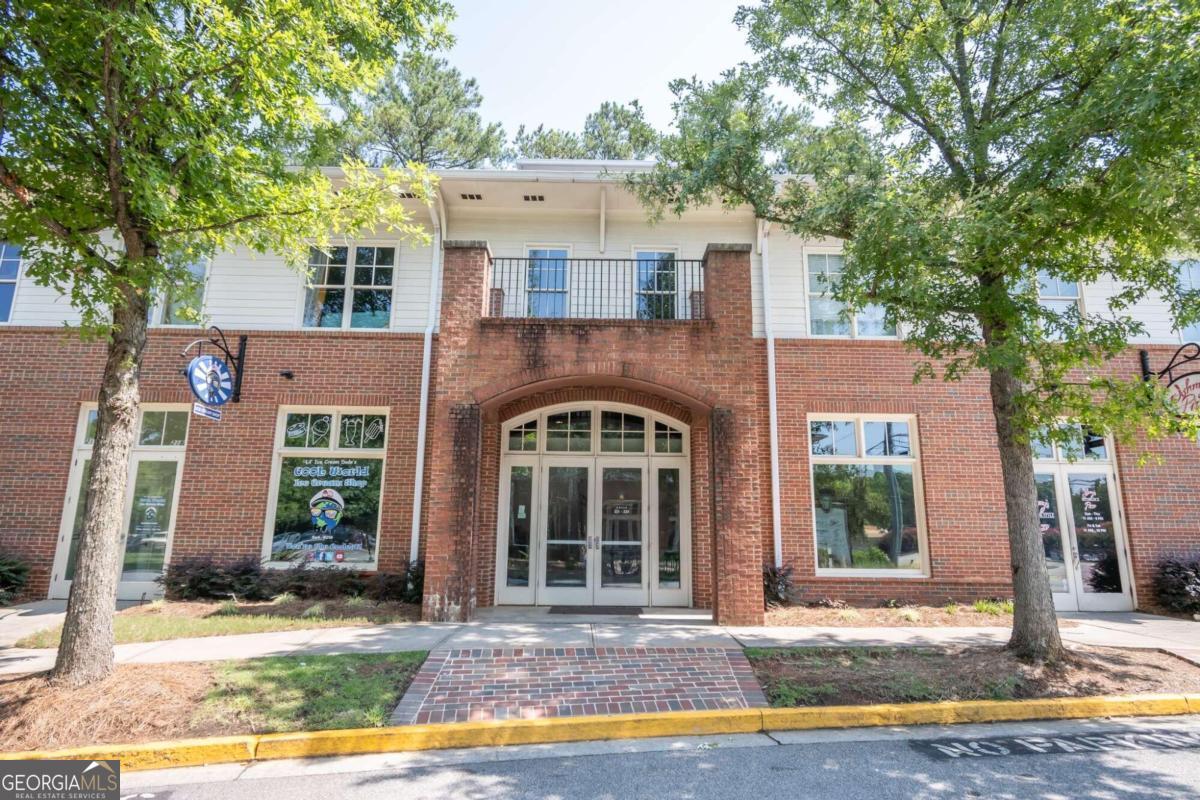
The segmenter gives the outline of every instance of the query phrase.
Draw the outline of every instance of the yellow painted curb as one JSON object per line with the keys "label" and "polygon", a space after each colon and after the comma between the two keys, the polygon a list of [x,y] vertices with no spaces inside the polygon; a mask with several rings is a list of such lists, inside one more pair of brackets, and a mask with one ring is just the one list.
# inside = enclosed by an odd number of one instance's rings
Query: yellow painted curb
{"label": "yellow painted curb", "polygon": [[0,760],[25,759],[120,759],[123,769],[132,771],[233,762],[469,747],[674,736],[749,733],[785,730],[1131,716],[1152,716],[1200,713],[1200,694],[1183,695],[1145,695],[999,701],[973,701],[768,709],[742,709],[440,724],[311,732],[283,733],[0,754]]}
{"label": "yellow painted curb", "polygon": [[1152,716],[1200,713],[1200,695],[1135,695],[1131,696],[1104,696],[1088,698],[1054,698],[1011,701],[955,701],[932,703],[891,704],[768,709],[762,710],[764,731],[901,725],[940,724],[1127,716]]}
{"label": "yellow painted curb", "polygon": [[0,753],[0,760],[33,759],[85,759],[94,760],[119,759],[124,770],[145,770],[254,760],[255,748],[258,737],[253,735],[205,738],[121,745],[111,745],[75,748],[51,751],[35,751]]}
{"label": "yellow painted curb", "polygon": [[269,759],[523,744],[709,734],[754,733],[762,730],[761,711],[756,708],[713,711],[658,713],[419,725],[377,729],[365,729],[265,735],[259,737],[257,759]]}

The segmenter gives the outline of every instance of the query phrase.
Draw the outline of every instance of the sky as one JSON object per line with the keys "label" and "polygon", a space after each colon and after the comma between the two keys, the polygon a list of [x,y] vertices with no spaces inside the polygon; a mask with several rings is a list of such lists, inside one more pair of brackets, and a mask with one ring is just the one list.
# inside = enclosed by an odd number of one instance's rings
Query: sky
{"label": "sky", "polygon": [[458,16],[449,26],[457,41],[446,58],[466,76],[476,78],[483,98],[481,114],[485,121],[500,121],[511,138],[521,124],[581,130],[586,116],[607,100],[622,102],[640,99],[651,124],[663,131],[671,123],[669,80],[684,77],[716,78],[724,70],[752,57],[743,33],[733,22],[734,12],[745,0],[464,0],[453,0]]}

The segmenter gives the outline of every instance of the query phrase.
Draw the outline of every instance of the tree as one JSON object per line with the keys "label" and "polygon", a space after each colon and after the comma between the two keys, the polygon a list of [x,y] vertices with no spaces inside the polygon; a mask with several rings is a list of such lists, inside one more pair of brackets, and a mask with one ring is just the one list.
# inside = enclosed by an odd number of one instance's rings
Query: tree
{"label": "tree", "polygon": [[[1062,656],[1039,532],[1030,438],[1069,438],[1063,418],[1125,439],[1140,429],[1156,435],[1195,430],[1197,421],[1172,415],[1160,388],[1114,371],[1110,363],[1142,329],[1127,311],[1147,291],[1165,296],[1180,326],[1200,317],[1200,296],[1180,289],[1169,255],[1200,244],[1200,125],[1200,11],[1185,0],[813,0],[772,0],[737,13],[759,60],[710,84],[676,81],[676,132],[665,140],[661,166],[632,183],[658,213],[712,200],[751,205],[760,218],[799,235],[830,235],[845,240],[845,273],[829,292],[850,311],[880,304],[918,359],[917,379],[986,373],[999,446],[1016,608],[1010,647],[1022,656],[1044,661]],[[1039,283],[1055,279],[1073,282],[1114,281],[1117,291],[1105,313],[1039,304]],[[772,85],[794,90],[807,106],[791,108],[771,98]],[[808,107],[821,109],[829,123],[814,124]]]}
{"label": "tree", "polygon": [[644,110],[636,99],[627,104],[605,101],[597,111],[587,115],[582,134],[556,129],[548,129],[541,125],[528,132],[524,125],[519,128],[514,141],[513,149],[517,157],[540,159],[604,159],[615,160],[642,159],[654,155],[658,148],[659,134],[645,119]]}
{"label": "tree", "polygon": [[478,111],[482,98],[474,79],[466,79],[444,59],[419,51],[412,51],[404,56],[379,85],[366,95],[362,103],[353,105],[348,109],[345,153],[375,166],[387,165],[402,166],[414,161],[432,168],[475,168],[487,162],[497,163],[502,159],[506,137],[499,123],[484,124]]}
{"label": "tree", "polygon": [[81,334],[105,340],[106,351],[86,510],[76,569],[53,680],[74,686],[106,676],[113,668],[112,619],[122,546],[127,468],[139,410],[139,371],[147,339],[147,310],[151,297],[169,287],[194,286],[186,264],[235,244],[282,253],[292,264],[304,264],[310,243],[325,244],[331,235],[387,225],[406,235],[418,235],[395,198],[398,191],[428,191],[421,169],[373,175],[362,166],[348,165],[345,183],[335,188],[318,169],[290,166],[287,157],[324,119],[319,101],[343,96],[378,77],[394,57],[394,45],[442,38],[441,0],[157,0],[110,0],[106,2],[7,3],[0,6],[0,188],[5,235],[22,243],[29,277],[66,293],[82,317]]}

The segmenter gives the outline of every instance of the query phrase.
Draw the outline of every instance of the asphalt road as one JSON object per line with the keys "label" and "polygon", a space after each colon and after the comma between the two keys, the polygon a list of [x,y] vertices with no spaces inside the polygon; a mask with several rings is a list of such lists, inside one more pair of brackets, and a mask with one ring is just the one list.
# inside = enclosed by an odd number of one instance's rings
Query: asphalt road
{"label": "asphalt road", "polygon": [[130,773],[123,782],[123,797],[145,800],[194,800],[379,798],[413,800],[427,798],[539,798],[569,800],[598,798],[780,799],[985,798],[1064,800],[1068,798],[1195,798],[1200,795],[1200,718],[1153,719],[913,728],[906,731],[842,731],[588,743],[265,763],[246,768],[233,765],[156,773]]}

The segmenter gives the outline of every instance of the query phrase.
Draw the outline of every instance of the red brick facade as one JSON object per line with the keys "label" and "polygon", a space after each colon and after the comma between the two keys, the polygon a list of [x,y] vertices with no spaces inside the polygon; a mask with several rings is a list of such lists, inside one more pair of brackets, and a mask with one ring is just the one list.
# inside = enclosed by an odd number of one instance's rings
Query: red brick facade
{"label": "red brick facade", "polygon": [[[753,336],[749,244],[711,245],[706,255],[706,319],[670,322],[493,319],[484,317],[489,256],[485,242],[446,243],[440,327],[435,349],[421,546],[426,563],[425,617],[458,620],[493,602],[502,423],[517,416],[558,403],[607,401],[647,408],[689,426],[693,605],[712,609],[721,622],[751,624],[762,620],[761,568],[773,552],[765,341]],[[1009,568],[994,426],[984,380],[912,383],[913,358],[896,342],[789,338],[776,343],[783,560],[795,567],[796,584],[805,599],[833,597],[871,605],[885,600],[962,601],[1009,594]],[[279,409],[284,405],[377,406],[389,408],[389,441],[379,537],[379,568],[396,570],[409,556],[422,344],[421,335],[380,332],[244,332],[250,335],[242,403],[227,405],[221,422],[192,417],[172,555],[257,556],[262,550]],[[823,413],[882,413],[916,417],[924,502],[926,578],[816,576],[807,415]],[[11,510],[0,534],[0,552],[21,555],[35,567],[31,596],[46,596],[60,529],[80,404],[95,398],[104,349],[56,329],[0,327],[0,457],[6,465],[0,484]],[[1200,549],[1200,445],[1176,439],[1117,448],[1116,462],[1129,549],[1139,605],[1150,603],[1152,567],[1164,554]],[[197,330],[153,330],[142,375],[143,401],[189,403],[179,352]],[[1165,363],[1173,348],[1156,347],[1151,360]],[[1136,372],[1135,352],[1114,367]]]}

